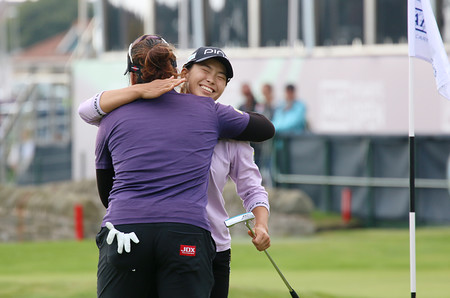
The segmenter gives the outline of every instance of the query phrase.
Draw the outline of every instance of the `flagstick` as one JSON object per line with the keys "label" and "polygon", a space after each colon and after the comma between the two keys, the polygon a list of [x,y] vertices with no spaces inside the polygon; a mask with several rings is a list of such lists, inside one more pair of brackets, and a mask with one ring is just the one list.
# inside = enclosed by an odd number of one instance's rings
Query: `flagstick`
{"label": "flagstick", "polygon": [[410,278],[411,298],[416,298],[416,269],[415,246],[415,174],[414,170],[415,166],[414,157],[414,98],[413,77],[414,71],[413,66],[413,62],[411,57],[409,57],[409,147],[410,177],[409,181],[410,195],[409,227],[410,229]]}

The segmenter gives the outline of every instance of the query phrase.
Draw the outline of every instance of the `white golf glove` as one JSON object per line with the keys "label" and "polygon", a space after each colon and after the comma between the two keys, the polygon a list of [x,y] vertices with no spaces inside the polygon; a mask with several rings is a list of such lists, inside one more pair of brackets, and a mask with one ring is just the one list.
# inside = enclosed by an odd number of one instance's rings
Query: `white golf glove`
{"label": "white golf glove", "polygon": [[131,250],[131,244],[130,240],[137,244],[139,240],[134,232],[129,233],[125,233],[121,232],[116,229],[115,229],[113,224],[109,222],[106,222],[106,227],[110,230],[107,236],[107,242],[110,246],[113,242],[115,237],[117,236],[117,247],[118,245],[117,252],[122,255],[123,249],[125,249],[125,252],[129,253]]}

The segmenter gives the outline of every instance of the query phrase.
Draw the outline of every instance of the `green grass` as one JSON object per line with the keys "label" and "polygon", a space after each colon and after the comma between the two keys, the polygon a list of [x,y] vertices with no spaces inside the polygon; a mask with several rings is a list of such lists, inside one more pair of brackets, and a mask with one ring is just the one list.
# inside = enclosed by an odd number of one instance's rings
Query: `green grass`
{"label": "green grass", "polygon": [[[302,298],[335,298],[410,297],[409,264],[409,234],[407,229],[354,229],[320,233],[306,238],[286,239],[272,239],[272,247],[268,250],[271,255],[291,285]],[[93,239],[80,242],[0,244],[0,297],[40,297],[95,297],[97,254],[97,249]],[[232,249],[230,298],[254,298],[290,297],[287,289],[264,253],[256,251],[248,239],[234,239]],[[450,228],[421,228],[416,230],[417,288],[417,297],[430,297],[437,298],[450,296]]]}

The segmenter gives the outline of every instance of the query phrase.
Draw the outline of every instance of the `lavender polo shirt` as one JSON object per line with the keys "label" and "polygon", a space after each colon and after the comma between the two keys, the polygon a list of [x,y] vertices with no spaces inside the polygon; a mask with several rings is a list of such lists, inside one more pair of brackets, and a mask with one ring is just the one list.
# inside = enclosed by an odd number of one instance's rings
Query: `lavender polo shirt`
{"label": "lavender polo shirt", "polygon": [[[217,252],[224,251],[231,248],[231,236],[228,228],[225,226],[224,221],[230,217],[225,208],[225,202],[223,196],[223,191],[228,179],[232,179],[236,186],[236,191],[242,200],[243,206],[247,212],[251,211],[258,206],[263,206],[269,210],[268,194],[262,184],[262,178],[258,168],[254,161],[254,151],[248,142],[230,141],[221,140],[215,147],[210,170],[210,178],[208,188],[208,200],[207,211],[210,221],[213,240],[215,240]],[[235,216],[235,213],[230,216]]]}
{"label": "lavender polo shirt", "polygon": [[210,98],[200,97],[189,94],[181,94],[171,91],[158,98],[150,100],[138,100],[123,106],[107,114],[100,123],[96,144],[96,169],[115,169],[114,183],[110,194],[108,208],[103,220],[103,226],[108,220],[116,225],[123,224],[144,223],[175,222],[195,225],[210,230],[206,212],[208,175],[212,154],[218,138],[232,138],[242,133],[249,121],[249,115],[236,110],[232,107],[216,103]]}

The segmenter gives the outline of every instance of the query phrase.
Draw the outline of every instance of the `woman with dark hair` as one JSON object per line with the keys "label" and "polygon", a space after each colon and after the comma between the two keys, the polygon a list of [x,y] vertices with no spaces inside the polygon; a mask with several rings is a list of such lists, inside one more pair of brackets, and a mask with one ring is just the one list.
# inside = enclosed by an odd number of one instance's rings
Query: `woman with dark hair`
{"label": "woman with dark hair", "polygon": [[[261,251],[270,247],[270,238],[268,234],[269,201],[267,193],[261,184],[262,178],[253,159],[254,152],[248,142],[238,142],[230,140],[220,140],[215,147],[212,158],[208,188],[208,203],[206,208],[211,227],[211,233],[216,245],[216,255],[213,261],[214,284],[210,298],[223,298],[228,297],[231,253],[231,236],[223,221],[230,218],[225,208],[225,203],[222,193],[226,183],[229,178],[235,182],[237,191],[242,200],[244,208],[255,215],[255,223],[254,232],[256,236],[252,241],[256,248]],[[181,87],[181,92],[210,97],[215,100],[219,99],[229,81],[233,76],[233,67],[222,49],[211,47],[201,47],[194,52],[182,69],[181,74],[182,79],[171,78],[163,80],[156,80],[149,83],[133,85],[125,88],[108,91],[100,93],[82,103],[79,108],[79,114],[86,122],[98,126],[104,114],[108,113],[118,107],[133,101],[138,98],[145,98],[150,100],[174,88],[176,84],[184,83]],[[212,83],[214,75],[221,79]]]}
{"label": "woman with dark hair", "polygon": [[[219,138],[255,141],[262,141],[273,136],[274,130],[270,121],[260,115],[238,111],[231,107],[215,103],[213,99],[189,94],[180,94],[172,90],[152,100],[137,99],[110,112],[101,121],[96,143],[96,162],[98,190],[103,203],[107,208],[97,240],[100,253],[98,269],[98,297],[209,297],[213,281],[211,266],[215,253],[215,246],[212,240],[206,211],[208,175],[213,150]],[[137,39],[129,47],[127,72],[130,72],[131,85],[177,76],[176,58],[171,47],[159,36],[147,35]],[[125,235],[134,242],[132,251],[125,245],[126,254],[117,251],[122,245]],[[217,77],[210,87],[221,80]]]}

